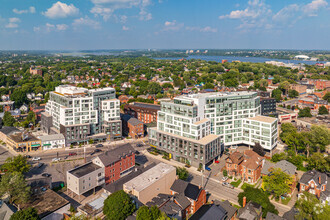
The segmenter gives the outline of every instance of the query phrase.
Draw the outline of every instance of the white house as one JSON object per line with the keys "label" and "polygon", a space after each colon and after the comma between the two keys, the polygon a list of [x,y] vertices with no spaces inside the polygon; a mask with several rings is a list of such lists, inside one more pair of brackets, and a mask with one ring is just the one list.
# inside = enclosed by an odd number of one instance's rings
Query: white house
{"label": "white house", "polygon": [[21,110],[19,111],[24,111],[26,114],[28,112],[29,108],[26,104],[23,104],[19,109]]}
{"label": "white house", "polygon": [[42,146],[43,150],[47,150],[60,148],[64,148],[65,146],[65,138],[63,134],[52,134],[54,135],[49,135],[41,136],[37,137],[41,140],[42,144]]}

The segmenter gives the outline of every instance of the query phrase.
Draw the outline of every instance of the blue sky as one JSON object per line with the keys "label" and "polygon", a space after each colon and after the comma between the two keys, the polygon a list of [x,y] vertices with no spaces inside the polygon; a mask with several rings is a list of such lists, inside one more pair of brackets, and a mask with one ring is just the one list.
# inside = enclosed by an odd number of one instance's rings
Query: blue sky
{"label": "blue sky", "polygon": [[69,50],[94,49],[146,49],[150,48],[163,49],[195,49],[199,48],[220,49],[330,49],[330,0],[324,0],[58,0],[0,0],[0,49],[5,50],[46,50],[50,49]]}

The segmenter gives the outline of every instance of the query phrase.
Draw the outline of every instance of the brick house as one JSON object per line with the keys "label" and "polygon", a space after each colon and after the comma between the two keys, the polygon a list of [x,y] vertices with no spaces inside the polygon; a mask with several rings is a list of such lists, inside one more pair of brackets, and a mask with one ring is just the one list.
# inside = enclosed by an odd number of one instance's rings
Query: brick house
{"label": "brick house", "polygon": [[302,176],[299,182],[299,193],[302,193],[303,191],[307,191],[312,194],[316,195],[320,200],[324,202],[326,201],[330,202],[330,180],[329,176],[325,173],[322,173],[318,171],[314,170],[306,172],[302,175]]}
{"label": "brick house", "polygon": [[105,184],[108,184],[116,181],[133,170],[135,166],[135,151],[133,147],[129,144],[126,144],[109,151],[108,151],[97,157],[93,159],[93,163],[99,166],[104,167],[105,177]]}
{"label": "brick house", "polygon": [[142,122],[145,123],[157,122],[157,113],[160,109],[160,105],[151,104],[145,103],[135,102],[124,106],[124,113],[127,114],[131,115],[131,116],[136,118]]}
{"label": "brick house", "polygon": [[245,150],[243,154],[237,151],[229,155],[227,159],[226,160],[226,169],[228,173],[229,176],[239,177],[244,181],[248,182],[249,183],[254,183],[260,178],[261,174],[262,167],[264,162],[264,157],[263,157],[259,155],[255,152],[251,150]]}
{"label": "brick house", "polygon": [[[172,185],[170,189],[171,191],[171,195],[172,195],[177,198],[177,202],[179,206],[180,205],[179,203],[184,200],[184,198],[190,202],[190,205],[189,205],[184,209],[182,213],[182,217],[183,219],[190,214],[193,214],[201,207],[206,203],[206,193],[204,189],[200,187],[182,180],[178,179],[176,179]],[[182,197],[182,199],[178,198]]]}
{"label": "brick house", "polygon": [[137,138],[144,137],[144,123],[135,118],[130,116],[131,115],[123,115],[121,116],[122,120],[123,132],[124,134],[133,138]]}
{"label": "brick house", "polygon": [[134,97],[133,96],[125,95],[121,95],[117,98],[120,100],[120,103],[127,103],[130,99],[134,99]]}

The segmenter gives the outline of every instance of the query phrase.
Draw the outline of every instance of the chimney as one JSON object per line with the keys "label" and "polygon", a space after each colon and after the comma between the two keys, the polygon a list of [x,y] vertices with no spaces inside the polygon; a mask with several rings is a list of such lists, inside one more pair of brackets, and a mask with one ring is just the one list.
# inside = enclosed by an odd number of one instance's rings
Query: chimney
{"label": "chimney", "polygon": [[321,184],[321,174],[319,177],[319,184]]}
{"label": "chimney", "polygon": [[200,188],[198,189],[201,189],[201,185],[197,186]]}
{"label": "chimney", "polygon": [[213,201],[212,199],[211,204],[214,204],[214,200]]}
{"label": "chimney", "polygon": [[246,205],[246,197],[243,197],[243,209]]}

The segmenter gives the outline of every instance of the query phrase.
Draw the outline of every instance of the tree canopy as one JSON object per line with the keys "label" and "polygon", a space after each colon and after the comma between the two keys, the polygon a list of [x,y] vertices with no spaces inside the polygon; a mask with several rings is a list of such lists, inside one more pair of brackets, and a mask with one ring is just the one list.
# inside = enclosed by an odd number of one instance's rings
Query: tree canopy
{"label": "tree canopy", "polygon": [[20,210],[13,214],[10,218],[10,220],[39,220],[40,218],[38,214],[36,209],[32,207],[31,207],[24,209]]}
{"label": "tree canopy", "polygon": [[31,166],[27,163],[27,159],[24,156],[20,155],[16,156],[7,158],[5,162],[0,168],[6,172],[12,172],[25,173],[29,171],[30,167]]}
{"label": "tree canopy", "polygon": [[107,217],[108,220],[124,220],[129,216],[135,212],[136,208],[132,200],[127,193],[126,193],[122,190],[120,190],[110,195],[104,202],[103,212]]}
{"label": "tree canopy", "polygon": [[299,110],[298,115],[298,117],[312,117],[311,110],[309,107],[305,107],[305,108]]}
{"label": "tree canopy", "polygon": [[3,118],[3,122],[4,126],[11,126],[9,127],[13,126],[16,121],[9,111],[6,111],[4,114]]}
{"label": "tree canopy", "polygon": [[0,195],[2,196],[7,193],[10,197],[10,203],[14,203],[18,204],[26,202],[29,199],[30,195],[30,188],[27,184],[22,173],[14,172],[12,173],[6,173],[6,174],[2,176],[0,183]]}
{"label": "tree canopy", "polygon": [[184,180],[185,180],[189,177],[189,173],[186,168],[182,167],[176,167],[176,175],[178,175],[179,179]]}
{"label": "tree canopy", "polygon": [[291,188],[291,184],[292,184],[294,180],[292,176],[291,176],[285,172],[283,172],[279,167],[278,169],[274,169],[269,173],[271,174],[263,177],[262,188],[266,191],[273,194],[278,198],[283,195],[290,193]]}
{"label": "tree canopy", "polygon": [[160,218],[162,214],[161,213],[159,209],[155,206],[151,206],[149,209],[147,206],[143,206],[138,209],[136,219],[139,220],[156,220]]}
{"label": "tree canopy", "polygon": [[325,106],[320,106],[318,112],[319,115],[325,115],[329,114],[329,112]]}

